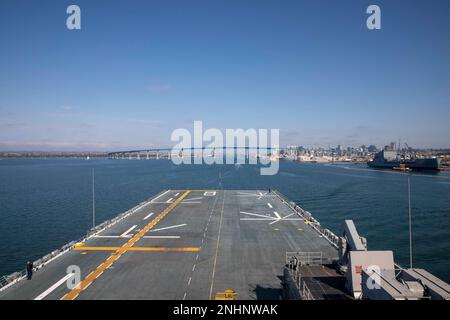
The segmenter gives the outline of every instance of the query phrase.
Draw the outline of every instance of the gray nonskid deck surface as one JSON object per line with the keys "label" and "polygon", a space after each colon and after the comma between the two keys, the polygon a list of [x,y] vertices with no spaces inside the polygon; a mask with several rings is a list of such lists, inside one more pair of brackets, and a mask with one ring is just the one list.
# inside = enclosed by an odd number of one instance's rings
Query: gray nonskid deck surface
{"label": "gray nonskid deck surface", "polygon": [[[157,248],[163,251],[127,251],[76,297],[76,299],[214,299],[216,293],[229,289],[236,290],[239,299],[281,299],[281,279],[287,251],[297,251],[322,252],[325,257],[333,258],[337,256],[336,250],[275,195],[266,191],[246,190],[190,190],[188,194],[141,238],[132,247]],[[70,292],[65,283],[49,291],[52,286],[65,276],[67,267],[74,264],[80,267],[82,280],[97,268],[115,251],[104,251],[104,247],[121,247],[175,201],[184,194],[187,190],[170,190],[133,214],[86,241],[84,247],[94,250],[72,250],[37,271],[31,281],[23,280],[0,293],[0,299],[33,299],[47,291],[46,299],[60,299]],[[187,251],[167,251],[172,248],[186,248]]]}

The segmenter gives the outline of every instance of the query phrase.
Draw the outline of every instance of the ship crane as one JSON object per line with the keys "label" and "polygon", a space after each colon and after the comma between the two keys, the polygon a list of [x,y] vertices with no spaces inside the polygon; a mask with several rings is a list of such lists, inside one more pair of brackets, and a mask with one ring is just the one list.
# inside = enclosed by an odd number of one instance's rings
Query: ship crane
{"label": "ship crane", "polygon": [[407,148],[409,156],[411,159],[415,158],[415,156],[413,156],[413,150],[405,141],[405,145]]}

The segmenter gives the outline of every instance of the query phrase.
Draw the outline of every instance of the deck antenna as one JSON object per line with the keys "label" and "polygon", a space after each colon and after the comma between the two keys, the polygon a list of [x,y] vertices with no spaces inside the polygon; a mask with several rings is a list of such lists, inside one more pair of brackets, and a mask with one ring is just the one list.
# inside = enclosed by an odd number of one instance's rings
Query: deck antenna
{"label": "deck antenna", "polygon": [[95,170],[96,169],[92,168],[92,214],[93,228],[95,228]]}
{"label": "deck antenna", "polygon": [[413,267],[412,258],[413,251],[412,253],[412,224],[411,205],[411,197],[410,178],[411,174],[408,174],[408,205],[409,225],[409,253],[410,267],[411,269]]}

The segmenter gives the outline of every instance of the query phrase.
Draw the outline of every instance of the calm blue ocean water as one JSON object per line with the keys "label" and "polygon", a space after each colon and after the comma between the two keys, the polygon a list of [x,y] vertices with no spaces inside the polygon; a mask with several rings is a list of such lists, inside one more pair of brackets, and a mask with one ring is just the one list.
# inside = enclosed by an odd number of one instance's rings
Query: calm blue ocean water
{"label": "calm blue ocean water", "polygon": [[[164,189],[187,188],[219,188],[219,175],[224,189],[277,189],[309,211],[325,226],[338,233],[343,220],[350,218],[356,221],[359,232],[367,238],[369,249],[393,249],[397,262],[406,266],[409,262],[407,180],[406,174],[387,171],[374,171],[362,165],[328,165],[281,162],[280,171],[276,176],[259,176],[259,167],[244,165],[240,166],[228,165],[187,165],[177,166],[166,160],[31,160],[0,160],[0,274],[7,274],[24,268],[26,260],[36,259],[72,240],[80,237],[91,227],[91,170],[95,167],[96,179],[96,210],[98,223],[111,218]],[[414,266],[425,268],[450,283],[450,173],[440,173],[435,175],[413,174],[411,179],[413,226]]]}

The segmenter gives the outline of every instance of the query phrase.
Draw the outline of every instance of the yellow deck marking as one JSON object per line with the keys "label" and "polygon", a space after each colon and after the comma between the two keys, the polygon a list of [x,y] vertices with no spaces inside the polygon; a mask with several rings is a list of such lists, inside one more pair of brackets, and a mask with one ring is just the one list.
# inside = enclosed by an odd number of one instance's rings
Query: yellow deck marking
{"label": "yellow deck marking", "polygon": [[[135,235],[122,247],[118,247],[117,251],[113,253],[88,276],[75,288],[73,289],[61,299],[65,300],[72,300],[76,299],[81,292],[85,289],[102,273],[108,268],[116,261],[127,251],[152,228],[163,218],[177,206],[190,192],[190,190],[186,190],[177,200],[173,202],[140,231]],[[84,251],[87,247],[82,247]]]}
{"label": "yellow deck marking", "polygon": [[[201,249],[197,247],[133,247],[126,249],[126,251],[200,251]],[[122,249],[122,247],[81,247],[79,248],[75,247],[74,250],[83,251],[116,251]]]}

